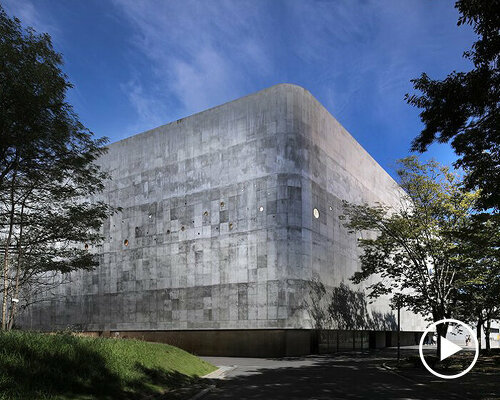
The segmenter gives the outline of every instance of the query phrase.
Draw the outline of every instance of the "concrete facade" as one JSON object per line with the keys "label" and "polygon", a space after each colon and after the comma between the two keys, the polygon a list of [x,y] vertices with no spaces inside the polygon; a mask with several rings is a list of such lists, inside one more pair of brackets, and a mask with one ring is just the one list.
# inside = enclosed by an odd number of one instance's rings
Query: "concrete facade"
{"label": "concrete facade", "polygon": [[[359,267],[356,238],[341,225],[342,200],[397,205],[399,190],[395,182],[309,92],[298,86],[282,84],[112,144],[100,163],[112,176],[103,195],[104,199],[123,210],[106,221],[102,231],[107,241],[98,250],[101,265],[94,271],[72,273],[70,283],[61,285],[42,302],[32,307],[22,320],[23,326],[47,330],[70,328],[86,331],[193,331],[310,329],[311,321],[303,305],[307,293],[306,282],[316,275],[329,287],[350,283],[349,278]],[[402,312],[403,331],[423,331],[425,324],[413,314]],[[393,316],[386,300],[381,299],[368,307],[370,315]],[[375,330],[393,329],[383,322]]]}

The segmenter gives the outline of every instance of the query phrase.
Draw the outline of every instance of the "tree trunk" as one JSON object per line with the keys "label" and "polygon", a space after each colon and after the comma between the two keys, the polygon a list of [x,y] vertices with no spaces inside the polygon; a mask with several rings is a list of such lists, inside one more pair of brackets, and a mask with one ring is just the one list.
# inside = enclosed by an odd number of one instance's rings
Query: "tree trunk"
{"label": "tree trunk", "polygon": [[1,324],[2,330],[6,329],[7,312],[8,292],[9,286],[8,281],[9,265],[8,261],[9,253],[8,249],[10,245],[10,234],[6,241],[4,253],[3,268],[3,285],[2,308],[2,317]]}
{"label": "tree trunk", "polygon": [[[18,243],[17,241],[18,254],[16,268],[14,296],[19,302],[19,281],[21,268],[23,261],[23,249],[22,245],[23,237],[23,224],[25,204],[23,203],[21,209],[19,225],[20,225],[19,232]],[[17,309],[17,303],[13,302],[11,307],[11,311],[8,326],[8,330],[12,329],[16,315]]]}
{"label": "tree trunk", "polygon": [[441,339],[442,337],[446,338],[448,328],[449,324],[447,323],[443,323],[436,326],[436,331],[437,337],[436,342],[437,346],[436,356],[437,354],[438,359],[440,359],[441,349],[442,344]]}
{"label": "tree trunk", "polygon": [[11,244],[12,237],[14,224],[14,209],[13,192],[10,200],[12,200],[12,204],[10,212],[10,225],[8,234],[5,243],[3,266],[3,287],[2,310],[2,330],[7,330],[7,311],[9,288],[9,248]]}
{"label": "tree trunk", "polygon": [[6,330],[7,326],[7,307],[8,303],[9,281],[9,248],[11,244],[13,233],[14,226],[15,206],[15,183],[17,174],[15,172],[11,182],[10,195],[10,200],[9,223],[9,231],[5,243],[3,266],[3,290],[2,307],[2,330]]}
{"label": "tree trunk", "polygon": [[[8,328],[6,329],[11,330],[13,327],[15,318],[17,310],[17,303],[13,302],[11,307],[9,319],[8,324]],[[14,298],[19,299],[19,282],[20,268],[19,261],[16,267],[15,285],[14,292]]]}
{"label": "tree trunk", "polygon": [[486,351],[489,352],[490,350],[490,338],[491,324],[491,320],[487,320],[487,321],[484,327],[485,329],[485,339]]}
{"label": "tree trunk", "polygon": [[480,351],[482,347],[481,342],[481,329],[483,322],[483,318],[481,317],[479,317],[476,329],[476,336],[478,344],[478,350]]}

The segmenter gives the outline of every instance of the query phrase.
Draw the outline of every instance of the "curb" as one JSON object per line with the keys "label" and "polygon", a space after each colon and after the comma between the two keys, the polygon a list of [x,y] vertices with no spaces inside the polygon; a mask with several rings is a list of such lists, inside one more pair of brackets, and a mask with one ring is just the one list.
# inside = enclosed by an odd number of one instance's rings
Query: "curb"
{"label": "curb", "polygon": [[[216,379],[221,380],[225,378],[225,374],[230,371],[236,368],[235,366],[231,367],[225,366],[221,366],[216,370],[212,372],[201,377],[203,379]],[[209,385],[209,386],[203,389],[199,392],[193,396],[188,399],[189,400],[197,400],[201,398],[211,391],[217,387],[214,385]]]}
{"label": "curb", "polygon": [[233,367],[220,366],[218,369],[212,372],[201,377],[201,378],[208,379],[223,379],[225,375],[225,373],[235,368]]}

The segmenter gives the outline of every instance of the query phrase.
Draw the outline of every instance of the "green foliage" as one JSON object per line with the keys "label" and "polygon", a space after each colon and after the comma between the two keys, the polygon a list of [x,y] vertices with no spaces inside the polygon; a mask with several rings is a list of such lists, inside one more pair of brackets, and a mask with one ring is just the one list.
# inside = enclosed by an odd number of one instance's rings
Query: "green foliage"
{"label": "green foliage", "polygon": [[344,203],[344,214],[347,219],[346,226],[353,232],[360,232],[359,246],[364,250],[360,258],[362,268],[352,278],[355,283],[359,283],[374,275],[380,278],[369,286],[369,296],[374,297],[392,294],[393,300],[397,299],[400,305],[426,317],[430,314],[434,320],[449,317],[453,314],[457,301],[457,283],[463,266],[455,261],[459,253],[456,232],[466,225],[479,194],[462,189],[460,178],[447,168],[433,161],[421,165],[416,157],[410,157],[399,161],[400,165],[398,172],[401,188],[401,203],[396,208],[380,205],[360,205]]}
{"label": "green foliage", "polygon": [[[473,216],[466,227],[461,230],[459,238],[460,248],[460,256],[457,260],[462,264],[463,272],[460,278],[459,305],[459,315],[462,320],[470,321],[483,326],[487,337],[489,337],[490,324],[492,320],[500,318],[500,214],[479,214]],[[486,347],[489,348],[489,342]]]}
{"label": "green foliage", "polygon": [[23,29],[18,19],[10,19],[0,6],[0,244],[2,268],[2,328],[11,327],[17,306],[10,307],[10,316],[6,316],[10,297],[23,299],[22,306],[26,306],[33,297],[32,289],[36,287],[42,274],[49,271],[68,272],[80,268],[91,269],[99,263],[93,252],[87,251],[86,247],[99,245],[103,239],[99,233],[102,223],[113,211],[108,205],[97,199],[108,176],[96,165],[96,160],[106,152],[106,138],[94,139],[92,132],[85,128],[66,100],[67,90],[72,87],[61,68],[63,57],[52,48],[50,36],[46,34],[39,35],[32,29]]}
{"label": "green foliage", "polygon": [[141,398],[193,383],[196,377],[204,375],[214,370],[214,366],[180,349],[168,345],[131,340],[75,337],[68,334],[58,334],[54,335],[12,331],[0,334],[0,399],[23,399],[100,398],[105,399],[124,398]]}
{"label": "green foliage", "polygon": [[471,25],[478,36],[470,51],[465,52],[464,56],[472,62],[473,68],[468,72],[452,72],[443,80],[433,80],[424,72],[419,78],[412,80],[414,87],[420,94],[406,95],[408,103],[421,109],[420,117],[425,127],[420,134],[413,142],[413,150],[423,152],[435,141],[442,143],[450,142],[459,158],[456,165],[463,168],[467,173],[465,180],[468,188],[480,188],[482,194],[477,206],[484,209],[494,208],[500,210],[500,132],[500,0],[458,0],[455,5],[461,14],[458,23]]}

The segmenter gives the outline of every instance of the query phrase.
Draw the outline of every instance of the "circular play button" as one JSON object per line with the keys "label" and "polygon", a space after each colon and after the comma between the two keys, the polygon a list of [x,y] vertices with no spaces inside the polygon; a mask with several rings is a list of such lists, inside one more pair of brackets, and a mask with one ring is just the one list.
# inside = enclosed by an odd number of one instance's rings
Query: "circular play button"
{"label": "circular play button", "polygon": [[[458,320],[452,319],[442,319],[430,325],[421,336],[419,347],[419,351],[420,357],[425,368],[435,376],[445,379],[453,379],[461,377],[470,371],[477,361],[479,354],[479,348],[476,336],[470,327],[466,324]],[[475,350],[474,356],[467,368],[460,372],[452,375],[444,374],[436,371],[430,367],[425,358],[424,353],[424,343],[426,343],[429,334],[432,336],[437,330],[436,328],[438,324],[448,323],[450,327],[455,327],[451,330],[457,332],[463,337],[465,332],[466,339],[473,341]],[[461,352],[468,349],[457,344],[455,339],[454,341],[441,336],[441,344],[440,353],[438,356],[440,362]],[[459,328],[466,328],[463,330]]]}

